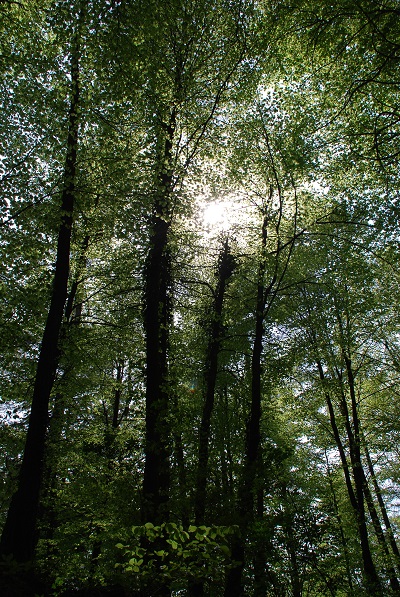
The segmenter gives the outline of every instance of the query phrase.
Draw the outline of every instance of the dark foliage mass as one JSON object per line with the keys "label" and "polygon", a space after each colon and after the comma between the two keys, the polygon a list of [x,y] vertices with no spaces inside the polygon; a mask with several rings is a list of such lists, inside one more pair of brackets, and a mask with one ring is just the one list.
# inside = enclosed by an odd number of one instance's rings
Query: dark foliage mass
{"label": "dark foliage mass", "polygon": [[0,592],[8,597],[50,596],[327,597],[400,595],[399,505],[399,275],[399,139],[400,13],[395,0],[260,2],[252,0],[25,0],[0,2],[1,135],[0,154],[0,342],[0,484]]}

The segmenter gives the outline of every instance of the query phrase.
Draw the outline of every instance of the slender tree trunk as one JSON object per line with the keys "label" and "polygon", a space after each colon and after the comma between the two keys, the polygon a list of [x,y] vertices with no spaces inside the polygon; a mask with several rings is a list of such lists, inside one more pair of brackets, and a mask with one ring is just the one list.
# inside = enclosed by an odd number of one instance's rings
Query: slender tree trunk
{"label": "slender tree trunk", "polygon": [[[49,564],[58,552],[52,540],[58,525],[57,506],[58,463],[60,452],[60,443],[62,439],[62,433],[65,426],[65,418],[66,398],[61,391],[56,393],[52,414],[50,419],[46,441],[45,456],[41,500],[38,516],[38,522],[40,529],[40,538],[46,542],[46,558]],[[62,358],[62,348],[67,339],[71,327],[79,325],[80,319],[81,303],[76,304],[76,298],[82,272],[86,265],[86,255],[89,244],[89,236],[85,236],[81,248],[81,253],[77,262],[77,269],[66,301],[64,322],[61,329],[59,344],[59,359]],[[73,363],[63,363],[64,372],[62,378],[63,384],[73,368]]]}
{"label": "slender tree trunk", "polygon": [[[90,236],[86,235],[82,241],[81,250],[77,264],[77,268],[68,296],[67,302],[65,308],[65,320],[68,325],[73,323],[76,325],[80,323],[80,319],[82,303],[76,304],[76,299],[79,286],[81,282],[80,277],[86,267],[87,261],[87,251],[89,246]],[[73,312],[77,313],[78,317],[73,316]],[[67,332],[67,326],[64,326],[65,331]]]}
{"label": "slender tree trunk", "polygon": [[176,460],[179,486],[180,514],[183,526],[189,526],[190,517],[189,506],[187,496],[187,479],[184,452],[184,448],[182,440],[182,436],[180,432],[175,432],[174,436],[175,458]]}
{"label": "slender tree trunk", "polygon": [[287,546],[290,564],[290,574],[292,590],[292,597],[302,597],[302,585],[298,561],[291,524],[289,520],[289,524],[286,529],[286,534],[288,539]]}
{"label": "slender tree trunk", "polygon": [[369,451],[365,438],[362,438],[364,450],[366,457],[369,471],[373,484],[374,489],[378,502],[389,540],[392,551],[394,555],[397,569],[400,570],[400,554],[393,531],[384,501],[383,502],[382,492],[379,485]]}
{"label": "slender tree trunk", "polygon": [[[122,388],[122,382],[124,374],[124,360],[117,360],[115,366],[116,373],[115,378],[115,384],[112,399],[111,418],[108,417],[106,405],[103,402],[105,415],[104,422],[104,437],[103,441],[107,470],[106,468],[105,479],[106,483],[112,483],[114,476],[114,461],[117,453],[115,442],[121,422],[122,422],[127,411],[121,408]],[[97,570],[102,553],[103,545],[102,535],[104,532],[98,523],[93,522],[93,537],[88,575],[91,580],[93,579]],[[105,493],[97,509],[97,517],[101,519],[106,519],[107,515],[108,496]]]}
{"label": "slender tree trunk", "polygon": [[[204,382],[205,386],[202,416],[199,431],[199,442],[195,497],[194,502],[194,511],[195,523],[199,525],[204,523],[206,507],[209,452],[209,442],[211,427],[211,419],[214,408],[215,391],[218,369],[218,358],[221,346],[223,327],[222,321],[223,305],[227,284],[234,270],[235,264],[234,259],[231,254],[227,238],[219,257],[217,272],[217,282],[211,314],[211,322],[205,369]],[[204,592],[203,582],[196,581],[190,584],[189,593],[191,597],[200,597]]]}
{"label": "slender tree trunk", "polygon": [[203,409],[199,433],[199,444],[195,499],[195,524],[204,524],[206,501],[206,491],[208,471],[209,449],[209,441],[211,426],[211,418],[214,407],[215,391],[218,369],[218,356],[220,352],[223,328],[222,321],[222,315],[225,292],[228,281],[232,274],[235,266],[234,259],[231,254],[227,238],[220,255],[217,272],[217,284],[211,316],[211,324],[205,370],[205,385]]}
{"label": "slender tree trunk", "polygon": [[[256,543],[256,553],[253,561],[254,571],[254,577],[253,596],[256,597],[267,594],[267,578],[266,565],[268,557],[267,555],[266,544],[263,536],[261,536]],[[261,485],[257,491],[256,502],[257,500],[256,509],[256,514],[258,521],[262,521],[264,517],[264,489]]]}
{"label": "slender tree trunk", "polygon": [[61,221],[58,234],[57,253],[51,299],[39,355],[24,453],[20,472],[18,489],[12,498],[1,540],[0,548],[1,554],[12,554],[18,562],[27,562],[33,560],[37,539],[37,526],[40,492],[42,480],[50,396],[55,378],[59,355],[59,341],[65,305],[67,297],[71,236],[73,217],[79,121],[79,99],[80,93],[79,70],[79,40],[77,34],[71,58],[71,93],[66,161],[64,171],[61,204]]}
{"label": "slender tree trunk", "polygon": [[182,427],[180,422],[182,419],[179,404],[178,395],[175,388],[171,388],[172,395],[171,400],[173,405],[172,412],[172,417],[175,423],[172,430],[173,447],[177,484],[175,495],[177,495],[178,503],[176,514],[181,521],[184,527],[189,526],[191,518],[191,506],[188,494],[187,472],[186,469],[184,443],[182,435]]}
{"label": "slender tree trunk", "polygon": [[94,576],[98,567],[99,559],[101,555],[102,547],[102,543],[101,539],[97,537],[99,530],[98,526],[95,531],[95,538],[93,542],[89,565],[88,574],[89,579],[93,582]]}
{"label": "slender tree trunk", "polygon": [[[350,502],[354,512],[358,512],[358,506],[350,474],[350,468],[342,441],[340,435],[336,420],[336,416],[334,410],[330,394],[325,389],[325,399],[327,404],[333,435],[339,452],[347,490]],[[322,384],[325,385],[325,376],[323,370],[322,363],[317,360],[317,366]]]}
{"label": "slender tree trunk", "polygon": [[120,417],[121,388],[122,375],[123,369],[123,364],[118,361],[116,369],[116,386],[114,394],[113,408],[112,427],[114,430],[119,427]]}
{"label": "slender tree trunk", "polygon": [[382,529],[381,523],[374,502],[372,494],[369,487],[367,479],[364,474],[364,492],[365,498],[376,536],[381,547],[384,557],[386,571],[389,578],[391,588],[394,595],[399,595],[400,587],[396,573],[391,560],[391,555],[387,543],[385,535]]}
{"label": "slender tree trunk", "polygon": [[171,267],[167,242],[169,225],[157,214],[154,218],[152,242],[146,272],[146,305],[145,316],[147,377],[146,386],[146,432],[142,519],[143,523],[148,521],[159,524],[168,518],[168,507],[170,476],[170,447],[168,423],[169,407],[168,372],[168,328],[170,321],[170,299],[169,294]]}
{"label": "slender tree trunk", "polygon": [[[351,466],[353,475],[354,487],[349,472],[349,466],[343,445],[337,425],[336,418],[329,392],[325,391],[325,396],[328,408],[332,430],[339,451],[347,489],[350,502],[354,512],[357,524],[363,563],[364,578],[366,586],[372,595],[374,594],[379,595],[380,587],[380,582],[372,558],[367,529],[364,504],[363,473],[360,450],[357,447],[353,431],[351,425],[350,418],[345,397],[342,391],[341,406],[341,410],[345,420],[345,424],[349,443]],[[322,384],[325,385],[325,378],[321,362],[317,360],[317,366]],[[353,422],[355,414],[357,416],[356,423],[356,427],[358,430],[358,414],[353,408]],[[342,383],[341,377],[339,380]]]}
{"label": "slender tree trunk", "polygon": [[332,498],[334,511],[338,522],[341,540],[343,548],[347,575],[349,587],[351,594],[354,590],[349,559],[349,554],[347,545],[347,541],[345,536],[343,524],[339,509],[338,503],[330,469],[329,464],[328,457],[325,451],[325,455],[327,466],[327,472]]}
{"label": "slender tree trunk", "polygon": [[267,288],[265,288],[266,262],[265,253],[267,240],[268,222],[268,216],[265,212],[262,227],[261,247],[262,253],[258,269],[256,309],[255,318],[255,335],[252,349],[251,372],[251,400],[250,411],[246,425],[245,458],[238,493],[238,510],[241,532],[233,541],[232,548],[232,558],[236,563],[229,571],[225,588],[225,597],[239,597],[243,595],[242,576],[244,567],[245,551],[244,545],[249,525],[253,519],[256,488],[256,480],[258,468],[261,463],[261,436],[260,431],[261,413],[262,377],[262,366],[261,361],[263,346],[265,307],[268,295],[276,281],[275,275]]}
{"label": "slender tree trunk", "polygon": [[222,435],[222,440],[220,446],[220,455],[221,477],[222,492],[224,497],[224,506],[232,498],[233,494],[232,464],[230,423],[228,415],[229,410],[228,397],[228,391],[226,385],[222,389],[220,396],[219,424],[223,430]]}
{"label": "slender tree trunk", "polygon": [[[343,350],[342,354],[345,362],[350,394],[352,419],[352,429],[346,409],[346,426],[348,433],[355,491],[358,506],[357,519],[359,530],[364,569],[365,583],[367,589],[373,595],[382,595],[382,590],[373,560],[369,542],[368,533],[366,522],[364,502],[364,481],[365,477],[361,458],[360,439],[360,429],[357,404],[354,381],[354,376],[350,359]],[[345,398],[343,395],[343,405],[347,407]]]}
{"label": "slender tree trunk", "polygon": [[[44,544],[45,550],[45,558],[49,571],[52,570],[52,562],[56,561],[59,554],[59,549],[57,544],[52,540],[58,525],[58,511],[57,507],[58,497],[57,484],[58,486],[58,460],[60,452],[60,443],[64,426],[65,398],[62,393],[57,393],[54,399],[54,404],[46,441],[45,456],[43,473],[42,488],[38,513],[38,519],[39,535]],[[54,580],[54,576],[48,579],[48,584],[50,587]]]}

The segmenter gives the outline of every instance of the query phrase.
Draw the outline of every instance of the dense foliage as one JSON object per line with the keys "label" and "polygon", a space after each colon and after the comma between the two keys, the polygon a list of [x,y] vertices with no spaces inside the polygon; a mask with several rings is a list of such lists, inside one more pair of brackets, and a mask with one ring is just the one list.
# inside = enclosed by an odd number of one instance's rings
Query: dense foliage
{"label": "dense foliage", "polygon": [[4,0],[0,2],[0,55],[2,102],[0,166],[0,314],[1,336],[0,387],[0,516],[3,530],[0,547],[0,590],[7,596],[61,595],[327,597],[400,595],[399,506],[400,493],[399,352],[399,145],[400,10],[396,0],[296,0],[291,3],[248,0]]}

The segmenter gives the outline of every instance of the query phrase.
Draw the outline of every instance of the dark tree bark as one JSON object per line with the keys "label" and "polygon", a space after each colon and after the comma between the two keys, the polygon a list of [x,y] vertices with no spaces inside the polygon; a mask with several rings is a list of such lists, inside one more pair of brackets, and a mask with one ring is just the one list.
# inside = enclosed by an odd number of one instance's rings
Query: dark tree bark
{"label": "dark tree bark", "polygon": [[[195,523],[199,525],[204,523],[206,507],[209,452],[209,444],[212,414],[214,409],[215,392],[218,370],[218,358],[221,348],[223,329],[223,307],[226,288],[235,267],[235,261],[230,251],[229,243],[227,237],[220,254],[216,273],[217,281],[211,313],[211,319],[204,374],[204,398],[202,416],[199,431],[199,441],[194,510]],[[190,584],[189,593],[191,597],[199,597],[203,595],[204,591],[203,583],[199,581]]]}
{"label": "dark tree bark", "polygon": [[180,430],[174,432],[174,454],[176,462],[177,473],[179,486],[179,513],[183,526],[188,526],[190,519],[190,508],[187,496],[187,478],[185,462],[184,446]]}
{"label": "dark tree bark", "polygon": [[369,473],[372,480],[375,493],[381,512],[389,540],[390,545],[395,558],[396,566],[399,571],[400,569],[400,554],[387,511],[382,495],[382,492],[379,485],[369,451],[365,438],[362,438],[364,450],[367,461]]}
{"label": "dark tree bark", "polygon": [[[333,435],[339,452],[347,490],[350,502],[354,512],[357,512],[358,508],[357,502],[350,474],[350,468],[337,424],[335,414],[331,397],[329,392],[325,390],[325,398],[328,409]],[[325,387],[325,377],[321,361],[317,360],[317,366],[321,382]]]}
{"label": "dark tree bark", "polygon": [[165,128],[165,139],[163,152],[159,159],[161,165],[158,180],[157,194],[153,207],[151,227],[150,247],[144,273],[145,284],[144,303],[144,323],[146,342],[146,404],[145,435],[145,463],[141,513],[142,523],[150,521],[154,524],[160,524],[169,518],[170,460],[170,431],[169,427],[170,399],[170,390],[168,384],[168,363],[169,329],[171,318],[171,288],[172,284],[171,261],[168,239],[172,213],[171,194],[173,183],[172,153],[176,114],[173,108],[168,125]]}
{"label": "dark tree bark", "polygon": [[261,412],[262,376],[262,366],[261,361],[263,346],[265,308],[268,297],[276,281],[276,274],[266,289],[265,284],[265,278],[267,265],[265,253],[267,240],[268,224],[268,216],[265,212],[262,227],[261,246],[262,254],[258,269],[256,309],[255,316],[255,334],[252,351],[251,368],[251,400],[250,411],[246,426],[245,459],[238,494],[238,512],[241,530],[240,535],[234,538],[232,546],[232,558],[237,564],[231,568],[228,574],[225,590],[225,597],[238,597],[243,594],[242,579],[245,552],[244,543],[248,527],[253,518],[254,512],[256,476],[258,467],[261,463],[260,445],[261,441],[260,430]]}
{"label": "dark tree bark", "polygon": [[[80,319],[82,306],[82,302],[77,303],[76,301],[78,289],[81,282],[80,277],[86,266],[87,258],[87,251],[89,246],[90,236],[86,235],[82,241],[81,250],[78,260],[76,273],[69,292],[67,302],[65,308],[65,318],[66,324],[72,324],[77,325],[80,323]],[[65,334],[67,334],[68,327],[64,325]]]}
{"label": "dark tree bark", "polygon": [[116,368],[116,386],[114,394],[113,408],[112,427],[114,431],[119,427],[120,421],[120,413],[121,391],[121,386],[123,367],[122,363],[118,362]]}
{"label": "dark tree bark", "polygon": [[[346,399],[342,391],[342,410],[344,414],[346,427],[349,440],[351,457],[353,468],[353,476],[355,484],[357,497],[357,503],[365,498],[376,535],[385,556],[387,564],[387,571],[389,578],[391,587],[394,594],[399,594],[400,586],[396,573],[392,565],[389,550],[386,541],[375,506],[371,492],[369,488],[361,458],[361,429],[358,411],[353,370],[351,360],[344,350],[342,353],[345,364],[350,394],[352,418],[353,425],[351,425]],[[367,562],[369,566],[369,571],[365,570],[366,584],[373,588],[369,590],[380,590],[380,582],[374,566],[371,569],[371,563],[368,553],[363,553],[364,567]],[[359,526],[365,513],[359,509]],[[362,488],[362,494],[359,488],[360,484]]]}
{"label": "dark tree bark", "polygon": [[33,560],[37,539],[37,528],[40,492],[42,480],[50,396],[52,390],[59,358],[59,341],[67,295],[71,237],[73,218],[79,122],[79,103],[80,93],[79,70],[79,40],[77,35],[71,57],[71,93],[67,145],[67,152],[63,180],[63,187],[61,201],[61,220],[58,234],[57,253],[51,300],[42,340],[36,373],[28,429],[17,491],[12,498],[1,539],[0,550],[2,554],[12,554],[18,562],[27,562]]}
{"label": "dark tree bark", "polygon": [[390,552],[385,535],[382,528],[378,513],[376,509],[372,494],[369,487],[368,482],[364,473],[364,494],[370,516],[375,532],[377,538],[383,552],[386,571],[388,576],[393,595],[399,595],[400,587],[392,561]]}
{"label": "dark tree bark", "polygon": [[[245,455],[241,478],[238,491],[238,510],[241,532],[233,542],[232,557],[238,563],[230,569],[225,588],[225,597],[238,597],[243,595],[242,577],[244,566],[244,559],[245,551],[244,544],[249,526],[254,519],[255,501],[260,488],[257,488],[257,476],[262,466],[261,439],[260,427],[262,412],[261,408],[262,396],[262,358],[264,334],[264,322],[269,310],[272,306],[286,273],[291,257],[296,237],[297,215],[297,202],[295,210],[293,222],[294,229],[292,238],[285,243],[281,243],[281,228],[283,213],[283,201],[279,173],[276,167],[274,156],[266,128],[264,128],[264,139],[266,145],[274,183],[270,183],[268,200],[263,209],[263,219],[261,229],[261,257],[258,265],[256,306],[255,315],[255,332],[252,350],[251,369],[251,404],[246,426]],[[270,207],[273,203],[274,184],[279,198],[278,208],[274,223],[276,239],[275,259],[271,274],[269,284],[266,283],[267,267],[267,245],[268,231],[271,215]],[[286,247],[288,251],[280,272],[281,253]]]}
{"label": "dark tree bark", "polygon": [[[362,468],[361,455],[359,448],[356,444],[355,435],[351,424],[350,415],[344,393],[341,390],[341,395],[340,406],[346,429],[350,455],[350,466],[348,461],[338,427],[332,401],[329,392],[325,390],[325,397],[329,413],[332,430],[341,460],[349,499],[356,519],[363,562],[363,571],[365,584],[371,594],[380,594],[380,582],[373,561],[370,546],[366,521],[364,501],[364,482],[363,484],[364,473]],[[317,366],[321,382],[325,387],[325,376],[323,370],[322,363],[317,359]],[[356,410],[353,404],[353,422],[356,415],[355,429],[359,429],[357,408]],[[340,372],[336,371],[340,384],[342,384],[342,376]],[[353,482],[350,475],[350,467],[352,471]]]}
{"label": "dark tree bark", "polygon": [[296,547],[291,524],[291,521],[289,520],[285,530],[287,538],[287,549],[289,557],[290,565],[290,575],[292,591],[292,597],[302,597],[302,584],[298,560],[296,551]]}
{"label": "dark tree bark", "polygon": [[232,454],[231,422],[227,414],[229,411],[229,406],[228,389],[226,385],[222,389],[220,396],[221,397],[220,410],[220,424],[223,429],[222,442],[220,446],[220,455],[221,477],[222,492],[225,499],[224,503],[227,504],[231,501],[234,496],[234,488],[233,467],[234,469]]}
{"label": "dark tree bark", "polygon": [[218,369],[218,357],[221,347],[223,328],[222,318],[224,298],[227,285],[235,267],[235,262],[230,250],[227,238],[220,255],[217,271],[217,283],[211,315],[211,322],[205,369],[204,382],[205,386],[202,416],[199,431],[199,443],[195,501],[195,524],[204,524],[206,501],[209,453],[209,441],[211,426],[211,420],[215,398],[215,391]]}
{"label": "dark tree bark", "polygon": [[364,485],[365,476],[361,456],[360,426],[354,380],[354,375],[352,367],[351,360],[343,349],[342,353],[345,363],[350,395],[352,422],[351,426],[345,398],[343,394],[342,404],[345,409],[345,420],[350,448],[350,455],[352,462],[352,467],[358,510],[356,514],[359,531],[363,561],[365,581],[366,588],[373,594],[379,595],[383,594],[380,582],[373,560],[369,543],[368,533],[365,514],[364,499],[365,483]]}
{"label": "dark tree bark", "polygon": [[[46,443],[41,498],[38,516],[39,534],[41,539],[46,542],[46,558],[49,562],[56,557],[57,549],[52,539],[58,526],[57,502],[58,488],[58,463],[60,455],[60,444],[65,426],[65,412],[67,405],[67,398],[60,389],[60,383],[55,397],[51,417],[49,421]],[[82,273],[86,265],[87,252],[90,238],[87,234],[82,242],[80,254],[77,261],[77,267],[74,278],[70,286],[65,308],[65,315],[60,334],[58,360],[63,358],[63,348],[67,339],[72,326],[79,326],[82,302],[75,303]],[[63,362],[63,375],[61,379],[62,385],[73,370],[73,362]]]}
{"label": "dark tree bark", "polygon": [[334,512],[337,519],[339,528],[341,541],[342,543],[346,567],[347,577],[350,593],[354,592],[353,581],[352,581],[347,542],[345,535],[343,523],[340,513],[338,503],[330,469],[329,464],[328,456],[325,450],[325,457],[327,465],[327,472],[332,498]]}
{"label": "dark tree bark", "polygon": [[[172,10],[160,11],[164,16],[171,15],[173,21],[168,22],[168,38],[164,46],[169,57],[173,56],[171,72],[171,85],[165,80],[166,88],[162,90],[159,74],[155,71],[150,76],[150,87],[154,86],[155,93],[152,97],[154,107],[155,125],[162,134],[156,134],[155,146],[159,152],[157,159],[158,172],[151,225],[150,245],[144,270],[145,291],[144,296],[144,322],[146,349],[146,386],[145,461],[141,514],[142,522],[150,521],[157,524],[169,518],[171,431],[171,398],[169,386],[169,367],[168,360],[169,328],[171,321],[171,259],[168,239],[174,206],[173,191],[183,169],[187,170],[199,152],[209,127],[216,117],[219,106],[230,85],[230,81],[247,53],[247,38],[241,36],[247,31],[247,24],[240,10],[231,30],[229,17],[223,27],[229,25],[227,32],[232,43],[226,53],[215,52],[220,46],[213,43],[214,27],[205,20],[203,28],[197,7],[176,4]],[[198,115],[191,121],[187,108],[192,105],[193,97],[197,89],[204,87],[203,78],[215,59],[218,63],[215,80],[210,81],[210,90],[212,94],[206,102],[200,101]],[[176,124],[184,123],[183,129],[176,135]],[[206,31],[210,31],[212,37],[209,44]],[[181,164],[177,170],[178,157]],[[165,101],[170,101],[168,110]],[[195,60],[188,58],[193,55]]]}

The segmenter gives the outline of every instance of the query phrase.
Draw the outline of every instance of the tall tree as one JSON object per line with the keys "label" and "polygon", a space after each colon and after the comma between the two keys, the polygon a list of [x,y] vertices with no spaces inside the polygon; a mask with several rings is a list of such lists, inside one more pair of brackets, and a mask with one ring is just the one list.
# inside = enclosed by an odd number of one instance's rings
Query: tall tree
{"label": "tall tree", "polygon": [[80,102],[80,88],[79,65],[83,11],[81,7],[74,29],[70,58],[71,65],[70,76],[70,103],[68,115],[68,132],[65,163],[61,195],[60,218],[57,246],[57,254],[51,300],[40,350],[34,387],[27,435],[17,491],[12,498],[1,540],[1,553],[12,554],[18,562],[27,562],[33,559],[37,536],[37,519],[43,467],[50,395],[54,381],[58,360],[60,334],[67,296],[71,237],[75,196]]}
{"label": "tall tree", "polygon": [[[247,48],[248,22],[252,8],[250,3],[237,11],[233,6],[227,12],[222,3],[216,1],[212,11],[200,0],[190,5],[154,3],[145,7],[137,7],[143,37],[139,49],[139,58],[144,66],[142,98],[151,109],[146,116],[149,122],[148,141],[153,149],[153,184],[148,188],[150,213],[148,250],[144,272],[144,325],[146,341],[146,429],[142,519],[160,523],[168,517],[168,503],[170,480],[170,448],[169,415],[171,399],[169,385],[169,330],[172,320],[172,273],[169,237],[174,215],[181,205],[180,190],[189,170],[212,131],[221,104],[233,82],[238,80],[238,74],[245,59],[249,57]],[[218,73],[216,77],[210,77],[211,71]],[[132,12],[131,19],[136,18],[138,13]]]}

